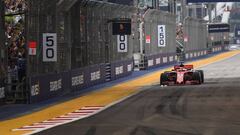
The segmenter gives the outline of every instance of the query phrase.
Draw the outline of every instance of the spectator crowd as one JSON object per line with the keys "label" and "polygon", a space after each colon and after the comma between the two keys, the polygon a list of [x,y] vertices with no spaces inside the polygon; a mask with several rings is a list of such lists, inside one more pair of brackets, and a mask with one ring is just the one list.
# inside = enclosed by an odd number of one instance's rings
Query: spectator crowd
{"label": "spectator crowd", "polygon": [[25,1],[23,0],[5,0],[5,27],[6,33],[5,31],[6,39],[6,45],[8,49],[8,74],[9,72],[8,78],[8,82],[12,83],[17,81],[21,81],[25,75],[25,69],[26,49],[25,33],[24,24],[24,11],[26,7],[25,5]]}
{"label": "spectator crowd", "polygon": [[8,13],[17,13],[23,11],[24,11],[25,7],[25,0],[5,0],[5,12]]}

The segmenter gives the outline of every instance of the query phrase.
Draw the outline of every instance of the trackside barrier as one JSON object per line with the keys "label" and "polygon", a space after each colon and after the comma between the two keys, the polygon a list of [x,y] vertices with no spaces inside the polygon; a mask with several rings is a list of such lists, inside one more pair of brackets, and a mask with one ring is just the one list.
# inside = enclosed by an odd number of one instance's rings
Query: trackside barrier
{"label": "trackside barrier", "polygon": [[214,46],[212,49],[212,53],[216,53],[224,51],[227,51],[228,49],[228,45],[220,45],[218,46]]}
{"label": "trackside barrier", "polygon": [[[30,103],[34,103],[60,96],[73,91],[79,91],[85,88],[93,86],[99,84],[107,82],[106,79],[106,70],[105,68],[106,64],[100,64],[98,65],[94,65],[87,67],[75,69],[67,72],[58,73],[54,74],[49,74],[31,77],[30,86]],[[110,63],[111,75],[111,81],[130,75],[133,71],[133,59],[128,59],[130,60],[117,61]],[[176,63],[178,59],[176,53],[170,53],[166,54],[159,54],[144,56],[147,61],[147,69],[149,69],[165,65],[170,64]],[[195,50],[186,52],[185,56],[186,60],[196,59],[208,55],[208,49],[204,49],[200,50]],[[223,46],[216,46],[212,48],[212,53],[215,53],[219,52],[224,51],[229,47]],[[0,103],[4,101],[4,90],[5,88],[1,86],[0,89]]]}
{"label": "trackside barrier", "polygon": [[67,71],[63,73],[55,74],[50,74],[39,76],[33,77],[31,78],[30,87],[30,103],[33,103],[49,99],[62,95],[69,92],[69,83],[70,77]]}
{"label": "trackside barrier", "polygon": [[[64,95],[68,93],[76,91],[80,91],[84,88],[87,88],[98,84],[105,83],[106,81],[106,77],[105,64],[100,64],[98,65],[94,65],[87,67],[76,69],[66,72],[59,73],[53,74],[49,74],[38,76],[31,77],[30,86],[30,103],[34,103],[50,99]],[[126,61],[121,61],[110,63],[111,65],[111,80],[120,79],[118,78],[124,77],[131,74],[133,70],[133,60],[124,60]]]}
{"label": "trackside barrier", "polygon": [[147,60],[147,69],[149,69],[165,65],[170,64],[176,63],[178,58],[177,59],[176,53],[170,53],[166,54],[158,54],[145,56]]}
{"label": "trackside barrier", "polygon": [[112,80],[115,80],[120,78],[126,76],[130,75],[133,70],[133,60],[129,60],[125,61],[120,61],[111,63],[112,71],[111,69],[112,73],[111,71],[112,75],[111,73]]}
{"label": "trackside barrier", "polygon": [[185,55],[185,59],[188,60],[194,59],[198,58],[203,57],[209,54],[213,54],[223,52],[228,50],[228,45],[218,45],[220,46],[215,46],[210,49],[212,51],[210,52],[209,53],[209,49],[195,50],[191,51],[187,51]]}
{"label": "trackside barrier", "polygon": [[185,58],[186,60],[190,60],[200,58],[205,56],[208,55],[208,49],[203,49],[199,50],[187,51],[185,54]]}
{"label": "trackside barrier", "polygon": [[[176,53],[170,53],[166,54],[158,54],[145,56],[147,60],[147,69],[149,69],[165,65],[170,64],[176,63],[178,61],[178,57]],[[197,50],[187,51],[185,54],[185,60],[190,60],[200,58],[208,55],[208,49],[200,49],[202,50]],[[212,48],[212,53],[217,53],[221,52],[226,51],[228,50],[228,46],[224,45],[222,46],[217,46]]]}

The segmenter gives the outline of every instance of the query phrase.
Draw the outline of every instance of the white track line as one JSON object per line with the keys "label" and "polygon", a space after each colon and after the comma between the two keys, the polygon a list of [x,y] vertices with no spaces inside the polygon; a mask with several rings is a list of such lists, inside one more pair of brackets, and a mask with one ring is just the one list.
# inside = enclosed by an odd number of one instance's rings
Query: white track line
{"label": "white track line", "polygon": [[44,121],[36,123],[30,124],[32,125],[25,126],[15,129],[11,130],[14,131],[33,131],[24,135],[32,135],[32,134],[40,132],[57,126],[65,124],[82,119],[88,117],[89,117],[103,110],[104,106],[86,106],[80,109],[64,115],[60,116]]}
{"label": "white track line", "polygon": [[[78,116],[80,117],[69,121],[66,121],[62,123],[56,123],[55,125],[47,126],[46,128],[42,128],[34,130],[32,132],[24,134],[25,135],[32,135],[36,133],[38,133],[51,128],[62,125],[73,122],[74,121],[80,120],[86,118],[90,117],[107,109],[133,96],[136,95],[142,91],[143,90],[140,90],[136,92],[119,100],[109,104],[110,105],[108,105],[104,107],[102,106],[103,107],[95,106],[86,106],[82,108],[71,113],[69,113],[63,116]],[[88,109],[92,109],[96,110],[92,113],[83,113],[90,110],[86,110]],[[12,131],[16,131],[20,129],[15,129]],[[43,121],[46,122],[50,122],[48,121]]]}

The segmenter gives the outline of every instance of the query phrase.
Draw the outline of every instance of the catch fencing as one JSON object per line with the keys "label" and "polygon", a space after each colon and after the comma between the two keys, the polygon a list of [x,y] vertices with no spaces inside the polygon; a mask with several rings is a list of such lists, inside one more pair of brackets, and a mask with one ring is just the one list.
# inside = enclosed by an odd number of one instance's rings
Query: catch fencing
{"label": "catch fencing", "polygon": [[[108,4],[100,2],[88,1],[78,1],[70,9],[61,9],[56,0],[50,2],[47,0],[32,0],[34,1],[29,1],[30,5],[28,16],[28,41],[35,42],[37,43],[37,54],[29,57],[28,66],[28,70],[30,93],[29,101],[32,103],[60,96],[70,92],[78,91],[88,87],[117,79],[131,74],[133,70],[133,59],[132,61],[133,45],[139,40],[136,38],[132,38],[132,34],[128,36],[128,48],[127,52],[119,53],[117,47],[117,36],[111,34],[112,28],[111,20],[118,18],[132,18],[134,14],[135,8],[128,6],[113,4]],[[43,62],[42,45],[43,33],[57,33],[57,62]]]}

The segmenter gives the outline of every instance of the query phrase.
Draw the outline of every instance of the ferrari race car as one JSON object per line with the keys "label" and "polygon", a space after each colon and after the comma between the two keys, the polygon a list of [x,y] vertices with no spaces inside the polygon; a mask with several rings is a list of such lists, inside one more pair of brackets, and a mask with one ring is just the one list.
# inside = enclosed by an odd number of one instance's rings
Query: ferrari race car
{"label": "ferrari race car", "polygon": [[160,79],[160,85],[168,85],[189,84],[200,84],[204,83],[204,74],[203,70],[195,70],[193,69],[193,65],[186,65],[180,64],[182,65],[175,65],[173,70],[171,71],[165,71],[165,72],[161,74]]}

